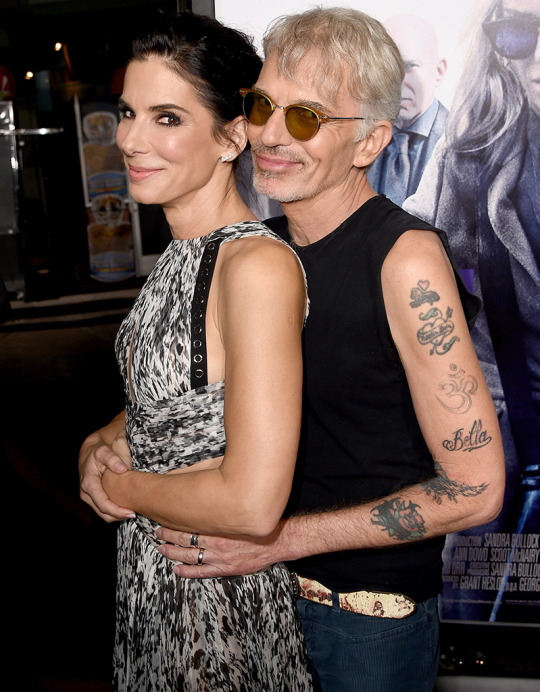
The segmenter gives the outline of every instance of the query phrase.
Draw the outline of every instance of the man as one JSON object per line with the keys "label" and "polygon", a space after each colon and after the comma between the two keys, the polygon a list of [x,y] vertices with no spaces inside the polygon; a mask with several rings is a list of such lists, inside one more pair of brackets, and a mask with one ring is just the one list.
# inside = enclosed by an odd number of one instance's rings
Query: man
{"label": "man", "polygon": [[[159,529],[162,555],[184,563],[173,570],[186,578],[257,572],[280,560],[289,562],[315,679],[323,691],[427,691],[433,688],[438,662],[437,596],[441,587],[441,553],[446,533],[487,521],[499,513],[504,485],[504,464],[496,415],[471,343],[461,297],[470,316],[479,308],[466,291],[446,255],[443,235],[373,192],[365,171],[391,138],[392,122],[398,114],[403,69],[399,51],[380,23],[353,9],[317,9],[278,20],[264,39],[266,61],[255,86],[243,90],[254,164],[254,182],[259,192],[280,202],[286,215],[274,223],[295,247],[306,270],[311,302],[304,338],[304,429],[298,458],[297,479],[286,515],[273,535],[255,541],[231,539]],[[81,456],[81,496],[105,518],[125,518],[130,512],[113,504],[101,489],[100,476],[105,468],[122,471],[121,460],[109,449],[116,429],[112,423]]]}
{"label": "man", "polygon": [[426,165],[437,142],[444,132],[448,111],[435,97],[436,90],[444,79],[448,62],[439,55],[437,39],[432,25],[421,17],[401,13],[392,17],[385,23],[385,27],[399,48],[405,67],[405,75],[401,90],[401,108],[393,129],[393,137],[390,143],[374,163],[367,174],[368,179],[375,191],[385,194],[397,204],[401,206],[406,198],[416,191]]}

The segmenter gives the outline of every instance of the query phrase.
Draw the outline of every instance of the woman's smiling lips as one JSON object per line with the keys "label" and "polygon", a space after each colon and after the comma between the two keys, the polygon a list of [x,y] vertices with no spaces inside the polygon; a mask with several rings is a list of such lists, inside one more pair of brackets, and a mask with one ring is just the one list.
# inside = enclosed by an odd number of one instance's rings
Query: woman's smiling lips
{"label": "woman's smiling lips", "polygon": [[136,182],[146,179],[151,176],[161,171],[163,169],[155,169],[139,167],[135,167],[130,165],[128,168],[129,173],[129,177],[131,181]]}

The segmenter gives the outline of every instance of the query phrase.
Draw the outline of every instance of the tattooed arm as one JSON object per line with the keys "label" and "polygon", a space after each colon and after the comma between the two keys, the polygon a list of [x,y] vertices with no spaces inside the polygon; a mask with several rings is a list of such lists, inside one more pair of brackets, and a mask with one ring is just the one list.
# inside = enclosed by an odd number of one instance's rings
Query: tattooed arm
{"label": "tattooed arm", "polygon": [[[390,329],[404,366],[416,413],[423,435],[435,461],[435,477],[400,494],[400,511],[415,510],[423,521],[424,538],[460,530],[491,521],[500,512],[504,490],[504,458],[497,416],[471,341],[450,262],[437,234],[410,230],[400,238],[386,259],[382,273],[383,292]],[[388,497],[385,504],[374,509],[372,519],[382,530],[388,532],[385,523],[399,500]],[[409,540],[405,533],[397,540]]]}
{"label": "tattooed arm", "polygon": [[[213,576],[259,570],[279,560],[291,560],[315,554],[353,549],[384,547],[428,538],[464,529],[490,521],[500,512],[504,488],[504,460],[496,413],[470,339],[451,265],[437,234],[410,230],[400,238],[385,260],[381,276],[384,300],[391,332],[406,373],[420,427],[435,461],[435,476],[428,481],[410,486],[377,501],[340,509],[297,516],[281,521],[273,535],[261,541],[232,541],[206,536],[198,539],[206,548],[204,569],[179,564],[174,571],[184,576]],[[166,545],[159,549],[167,556],[180,561],[194,562],[188,548]],[[188,545],[187,536],[161,528],[161,538],[179,545]]]}

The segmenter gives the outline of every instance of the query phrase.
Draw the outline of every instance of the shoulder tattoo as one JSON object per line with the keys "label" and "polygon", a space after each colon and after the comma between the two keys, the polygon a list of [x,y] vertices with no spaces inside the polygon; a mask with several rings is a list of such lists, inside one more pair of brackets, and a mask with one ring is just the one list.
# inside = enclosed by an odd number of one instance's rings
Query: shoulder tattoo
{"label": "shoulder tattoo", "polygon": [[411,300],[410,307],[417,308],[427,303],[431,306],[427,311],[419,313],[419,319],[425,324],[417,331],[417,339],[421,345],[431,345],[430,354],[444,355],[449,351],[455,342],[460,340],[457,335],[452,335],[455,325],[451,319],[453,312],[452,308],[447,307],[445,315],[438,307],[432,305],[440,300],[439,294],[430,289],[430,282],[426,280],[420,280],[410,293]]}

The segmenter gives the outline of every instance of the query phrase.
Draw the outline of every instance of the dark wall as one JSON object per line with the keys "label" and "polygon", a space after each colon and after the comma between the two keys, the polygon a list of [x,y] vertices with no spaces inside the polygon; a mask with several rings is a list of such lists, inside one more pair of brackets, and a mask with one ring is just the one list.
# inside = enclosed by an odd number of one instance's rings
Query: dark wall
{"label": "dark wall", "polygon": [[[69,294],[103,289],[89,277],[86,219],[77,139],[74,99],[76,93],[82,104],[95,101],[116,103],[122,87],[122,69],[129,54],[131,36],[137,25],[158,8],[169,11],[191,8],[191,3],[180,0],[82,0],[47,2],[36,0],[3,0],[0,15],[0,64],[14,76],[15,86],[13,98],[17,128],[61,128],[63,133],[44,136],[22,136],[18,138],[19,178],[19,227],[21,231],[22,264],[25,277],[25,300],[41,300]],[[66,48],[58,52],[54,50],[55,42],[62,42]],[[24,77],[29,69],[35,74],[29,81]]]}

